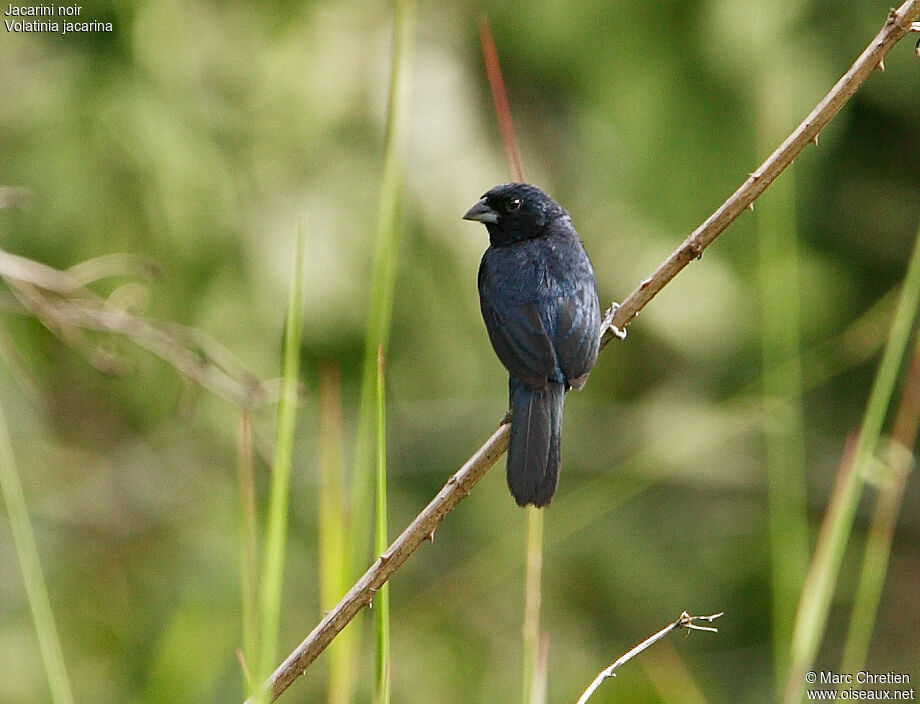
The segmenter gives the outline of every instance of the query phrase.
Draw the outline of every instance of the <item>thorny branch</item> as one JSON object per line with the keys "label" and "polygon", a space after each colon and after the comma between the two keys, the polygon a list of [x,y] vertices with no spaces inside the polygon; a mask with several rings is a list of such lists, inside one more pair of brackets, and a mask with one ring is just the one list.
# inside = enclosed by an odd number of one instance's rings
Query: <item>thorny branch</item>
{"label": "thorny branch", "polygon": [[910,32],[919,32],[920,28],[914,21],[920,14],[920,0],[909,0],[897,9],[892,9],[884,26],[855,62],[805,119],[789,136],[709,218],[697,228],[671,256],[625,300],[613,316],[610,328],[605,333],[601,346],[605,346],[614,336],[614,329],[623,330],[645,305],[691,261],[700,257],[705,249],[746,209],[752,209],[755,200],[795,159],[810,144],[817,146],[820,133],[876,69],[884,70],[884,58],[893,47]]}
{"label": "thorny branch", "polygon": [[[897,9],[891,11],[884,26],[851,67],[807,117],[761,166],[701,225],[680,246],[677,250],[618,307],[613,307],[605,318],[601,346],[605,346],[615,337],[622,337],[628,324],[645,305],[690,262],[699,258],[703,251],[777,178],[809,144],[817,144],[819,134],[875,70],[884,68],[884,58],[894,45],[909,33],[920,29],[914,22],[920,15],[920,0],[907,0]],[[502,425],[450,479],[437,495],[393,543],[370,567],[352,588],[274,672],[266,684],[271,690],[271,701],[275,701],[370,600],[376,591],[434,531],[446,514],[469,493],[471,489],[508,448],[508,425]]]}

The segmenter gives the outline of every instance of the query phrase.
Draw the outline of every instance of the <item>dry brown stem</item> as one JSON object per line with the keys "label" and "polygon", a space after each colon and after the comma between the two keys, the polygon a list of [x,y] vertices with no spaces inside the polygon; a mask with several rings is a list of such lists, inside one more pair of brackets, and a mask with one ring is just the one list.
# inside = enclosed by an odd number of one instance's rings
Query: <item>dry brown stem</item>
{"label": "dry brown stem", "polygon": [[277,381],[263,381],[237,361],[227,349],[200,331],[171,323],[166,323],[134,314],[94,294],[86,285],[111,276],[151,276],[157,270],[150,262],[130,255],[114,254],[84,262],[64,271],[0,250],[0,278],[6,283],[13,300],[6,302],[5,308],[36,317],[63,342],[81,351],[91,363],[102,371],[112,373],[120,371],[124,365],[118,357],[97,341],[91,333],[121,336],[146,349],[173,366],[185,377],[240,406],[250,407],[266,403],[278,397]]}

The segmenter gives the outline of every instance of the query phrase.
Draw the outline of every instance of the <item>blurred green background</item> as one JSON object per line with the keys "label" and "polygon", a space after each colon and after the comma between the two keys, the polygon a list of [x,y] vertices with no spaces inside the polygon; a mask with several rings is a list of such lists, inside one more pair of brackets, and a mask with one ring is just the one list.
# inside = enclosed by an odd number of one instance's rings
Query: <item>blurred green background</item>
{"label": "blurred green background", "polygon": [[[573,702],[601,668],[681,613],[726,612],[717,635],[672,636],[604,684],[591,702],[765,702],[775,698],[766,431],[772,428],[762,382],[772,338],[798,331],[802,377],[801,427],[773,429],[774,447],[801,448],[812,547],[849,430],[858,426],[890,319],[891,293],[902,278],[920,217],[920,66],[907,39],[767,196],[656,298],[630,327],[628,339],[605,350],[585,391],[568,398],[561,486],[545,517],[543,627],[549,638],[549,702]],[[61,268],[115,251],[156,260],[162,271],[135,303],[145,315],[198,328],[222,343],[262,378],[277,377],[290,264],[298,220],[305,218],[309,263],[302,363],[308,393],[298,423],[280,651],[289,652],[321,617],[317,569],[318,381],[321,364],[340,369],[346,437],[355,428],[382,163],[393,17],[389,4],[362,2],[84,2],[82,18],[113,22],[113,32],[76,35],[8,33],[0,35],[0,184],[30,190],[27,206],[0,210],[0,248]],[[527,179],[544,187],[570,211],[596,267],[602,303],[623,299],[734,189],[810,110],[880,29],[890,6],[877,2],[614,2],[474,3],[420,2],[411,77],[403,226],[388,362],[390,534],[399,532],[492,431],[506,408],[507,376],[491,350],[478,310],[476,272],[487,233],[459,217],[487,188],[509,179],[479,49],[476,19],[488,12],[502,62]],[[114,344],[131,368],[125,376],[104,376],[32,318],[2,313],[7,364],[0,369],[0,390],[77,701],[98,703],[241,702],[237,459],[237,408],[181,379],[172,367],[124,341]],[[526,516],[507,494],[503,459],[392,581],[393,697],[398,702],[504,702],[519,700]],[[917,673],[920,641],[920,491],[909,481],[868,662],[872,670]],[[0,532],[0,703],[47,702],[47,685],[5,512]],[[836,669],[861,550],[849,550],[817,669]],[[799,298],[782,288],[788,267],[764,279],[762,233],[798,249]],[[323,656],[281,701],[326,702],[326,660]],[[271,448],[275,408],[256,413],[256,446]],[[356,699],[368,701],[372,678],[368,629]],[[854,535],[859,549],[868,512],[861,510]]]}

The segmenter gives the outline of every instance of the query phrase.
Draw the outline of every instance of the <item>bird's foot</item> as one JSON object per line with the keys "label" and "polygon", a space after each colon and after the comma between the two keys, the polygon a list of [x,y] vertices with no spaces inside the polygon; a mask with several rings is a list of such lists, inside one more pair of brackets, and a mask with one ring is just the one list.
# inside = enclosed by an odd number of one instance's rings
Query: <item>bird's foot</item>
{"label": "bird's foot", "polygon": [[625,328],[621,329],[614,325],[612,321],[617,311],[620,307],[620,303],[612,302],[611,305],[605,313],[602,325],[602,334],[608,330],[617,338],[621,340],[627,338],[627,332]]}
{"label": "bird's foot", "polygon": [[512,420],[512,410],[509,408],[504,415],[500,421],[499,426],[504,425],[510,423]]}

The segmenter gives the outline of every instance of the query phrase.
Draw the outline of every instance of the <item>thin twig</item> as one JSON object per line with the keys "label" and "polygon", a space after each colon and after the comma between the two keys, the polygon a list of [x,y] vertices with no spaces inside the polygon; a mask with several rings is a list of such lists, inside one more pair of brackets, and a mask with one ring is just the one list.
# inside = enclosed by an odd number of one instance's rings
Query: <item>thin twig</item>
{"label": "thin twig", "polygon": [[108,278],[128,276],[146,279],[152,279],[158,276],[160,272],[160,268],[156,262],[147,258],[127,253],[112,253],[81,262],[67,269],[65,273],[71,277],[81,286],[86,286],[97,281]]}
{"label": "thin twig", "polygon": [[74,277],[67,272],[63,272],[41,263],[0,249],[0,277],[30,284],[52,292],[64,295],[72,293],[81,288],[81,283]]}
{"label": "thin twig", "polygon": [[582,694],[576,704],[585,704],[604,680],[615,676],[617,669],[663,638],[673,630],[681,628],[711,632],[718,632],[717,627],[697,625],[697,621],[713,622],[725,613],[721,612],[707,616],[691,616],[685,611],[680,615],[679,619],[643,641],[619,658],[599,674]]}
{"label": "thin twig", "polygon": [[153,353],[174,367],[187,378],[242,407],[253,407],[278,399],[278,382],[261,380],[238,361],[229,350],[198,330],[139,316],[117,307],[93,293],[85,285],[112,276],[154,276],[157,267],[148,260],[130,255],[114,254],[86,261],[64,271],[0,249],[0,275],[18,304],[12,310],[34,316],[63,342],[80,350],[94,366],[107,373],[118,373],[124,365],[116,356],[98,345],[90,332],[122,336]]}
{"label": "thin twig", "polygon": [[[900,8],[891,11],[883,28],[857,60],[805,120],[723,205],[718,208],[677,250],[616,309],[605,319],[602,347],[615,337],[622,336],[622,331],[643,307],[692,260],[698,258],[706,247],[727,228],[810,143],[815,143],[820,132],[867,79],[894,45],[911,31],[911,24],[920,14],[920,0],[908,0]],[[273,700],[277,699],[360,610],[370,602],[375,592],[396,571],[457,503],[469,493],[472,487],[491,467],[507,449],[508,425],[502,425],[449,480],[438,494],[340,601],[275,671],[269,681]]]}

